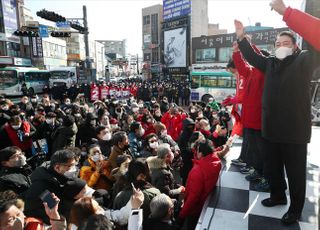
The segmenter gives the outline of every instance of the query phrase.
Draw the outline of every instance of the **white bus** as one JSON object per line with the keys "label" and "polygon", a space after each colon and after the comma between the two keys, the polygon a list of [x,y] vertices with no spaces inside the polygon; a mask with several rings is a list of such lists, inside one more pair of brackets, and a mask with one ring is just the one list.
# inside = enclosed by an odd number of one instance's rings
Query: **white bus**
{"label": "white bus", "polygon": [[227,96],[231,95],[235,95],[236,91],[236,79],[233,74],[229,72],[224,68],[215,68],[208,70],[204,68],[194,69],[191,73],[191,101],[199,101],[208,102],[209,98],[214,98],[218,103],[222,102]]}
{"label": "white bus", "polygon": [[7,67],[3,68],[0,68],[0,94],[7,96],[20,96],[26,94],[31,95],[37,93],[42,93],[44,88],[49,86],[50,72],[45,70],[39,70],[38,68],[30,67]]}
{"label": "white bus", "polygon": [[64,84],[68,87],[66,88],[70,88],[72,84],[76,84],[77,82],[77,71],[76,67],[53,67],[55,68],[50,68],[51,77],[49,83],[50,83],[50,87],[53,87],[53,85],[60,85]]}

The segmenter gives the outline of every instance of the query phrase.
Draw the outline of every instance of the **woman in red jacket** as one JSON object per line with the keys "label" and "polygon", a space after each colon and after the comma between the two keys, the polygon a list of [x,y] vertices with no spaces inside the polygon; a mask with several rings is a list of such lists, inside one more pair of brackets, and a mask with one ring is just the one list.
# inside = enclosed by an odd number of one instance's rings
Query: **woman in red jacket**
{"label": "woman in red jacket", "polygon": [[272,8],[273,9],[281,15],[283,15],[283,21],[285,21],[289,28],[296,32],[297,33],[307,41],[316,49],[320,51],[320,41],[319,37],[320,31],[320,19],[312,16],[312,15],[306,13],[296,9],[292,9],[291,7],[286,7],[283,1],[284,0],[273,0],[270,4]]}
{"label": "woman in red jacket", "polygon": [[186,226],[188,226],[188,229],[195,229],[195,228],[203,206],[207,197],[210,193],[215,187],[220,173],[221,167],[221,163],[219,158],[214,151],[213,143],[209,140],[205,140],[203,143],[199,143],[198,147],[197,156],[198,159],[194,159],[193,162],[194,164],[188,176],[186,187],[184,200],[184,204],[178,216],[186,221],[187,221]]}

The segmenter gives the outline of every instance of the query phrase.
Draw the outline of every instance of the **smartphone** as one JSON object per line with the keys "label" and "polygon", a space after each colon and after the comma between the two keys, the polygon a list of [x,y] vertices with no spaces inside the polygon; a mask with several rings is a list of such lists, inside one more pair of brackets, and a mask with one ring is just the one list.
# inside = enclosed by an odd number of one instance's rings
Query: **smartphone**
{"label": "smartphone", "polygon": [[40,195],[40,199],[44,202],[46,202],[49,208],[52,209],[55,205],[56,207],[57,202],[53,197],[50,191],[46,190]]}

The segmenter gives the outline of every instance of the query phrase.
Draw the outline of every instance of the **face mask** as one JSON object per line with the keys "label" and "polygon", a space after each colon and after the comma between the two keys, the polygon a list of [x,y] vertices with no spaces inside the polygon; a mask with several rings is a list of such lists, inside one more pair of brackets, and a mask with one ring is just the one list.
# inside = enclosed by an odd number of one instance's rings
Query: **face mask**
{"label": "face mask", "polygon": [[171,163],[172,162],[174,158],[174,154],[170,151],[169,159]]}
{"label": "face mask", "polygon": [[12,127],[14,130],[18,130],[20,128],[21,124],[17,125],[12,125]]}
{"label": "face mask", "polygon": [[110,125],[111,129],[117,129],[118,127],[118,125],[116,124],[112,124]]}
{"label": "face mask", "polygon": [[26,166],[26,157],[25,156],[21,156],[19,160],[15,161],[15,167],[19,168],[24,166],[25,164]]}
{"label": "face mask", "polygon": [[153,100],[150,102],[153,103],[153,104],[157,102]]}
{"label": "face mask", "polygon": [[142,136],[144,135],[145,131],[142,127],[139,131],[139,135]]}
{"label": "face mask", "polygon": [[139,108],[135,107],[136,108],[132,108],[132,110],[134,113],[138,112]]}
{"label": "face mask", "polygon": [[199,118],[203,118],[203,114],[201,113],[199,114],[198,115]]}
{"label": "face mask", "polygon": [[293,52],[292,48],[285,47],[281,46],[283,47],[280,47],[275,50],[275,54],[276,58],[280,59],[281,60],[282,60],[288,56],[292,55],[293,53]]}
{"label": "face mask", "polygon": [[156,110],[155,113],[156,116],[161,116],[161,111],[160,110]]}
{"label": "face mask", "polygon": [[65,176],[71,179],[72,178],[76,178],[78,173],[78,168],[76,166],[72,166],[69,170],[64,173],[64,177]]}
{"label": "face mask", "polygon": [[167,130],[163,130],[161,133],[161,137],[165,137],[167,134]]}
{"label": "face mask", "polygon": [[147,119],[147,123],[152,123],[152,119]]}
{"label": "face mask", "polygon": [[150,148],[155,149],[157,149],[159,145],[158,142],[151,142],[153,143],[149,143]]}
{"label": "face mask", "polygon": [[204,130],[210,131],[208,130],[210,130],[210,126],[209,125],[205,127]]}
{"label": "face mask", "polygon": [[191,113],[195,113],[196,112],[195,109],[191,109],[190,111]]}
{"label": "face mask", "polygon": [[5,106],[3,107],[2,108],[3,111],[8,111],[9,110],[9,106]]}
{"label": "face mask", "polygon": [[96,127],[96,122],[97,121],[94,120],[90,121],[90,125],[94,127],[95,125]]}
{"label": "face mask", "polygon": [[46,119],[46,123],[49,124],[53,124],[54,120],[53,122],[53,119]]}
{"label": "face mask", "polygon": [[101,155],[100,154],[96,154],[92,156],[91,159],[93,162],[99,162],[97,161],[101,160]]}
{"label": "face mask", "polygon": [[112,140],[111,139],[112,137],[111,132],[110,134],[109,132],[105,134],[102,139],[106,141]]}
{"label": "face mask", "polygon": [[37,99],[33,98],[35,99],[31,99],[32,104],[33,103],[37,102]]}
{"label": "face mask", "polygon": [[72,103],[70,101],[66,101],[65,103],[66,105],[70,105]]}

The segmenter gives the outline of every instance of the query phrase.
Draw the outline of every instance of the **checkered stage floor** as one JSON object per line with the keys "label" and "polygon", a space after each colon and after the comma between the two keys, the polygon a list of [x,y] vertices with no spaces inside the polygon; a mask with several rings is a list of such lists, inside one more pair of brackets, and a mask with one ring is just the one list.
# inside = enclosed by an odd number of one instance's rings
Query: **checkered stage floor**
{"label": "checkered stage floor", "polygon": [[[306,194],[306,201],[300,222],[290,226],[286,226],[281,223],[280,219],[287,210],[289,205],[266,208],[261,205],[261,200],[269,197],[268,193],[254,191],[253,184],[245,180],[245,175],[239,174],[239,168],[230,164],[231,159],[237,158],[240,154],[241,144],[240,140],[234,144],[224,163],[225,166],[218,183],[219,188],[208,197],[197,226],[197,230],[211,229],[224,230],[280,230],[284,229],[301,230],[314,230],[318,229],[318,218],[320,186],[320,142],[320,127],[313,127],[312,140],[308,147],[307,187]],[[289,202],[289,196],[287,192],[288,200]]]}

